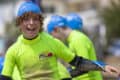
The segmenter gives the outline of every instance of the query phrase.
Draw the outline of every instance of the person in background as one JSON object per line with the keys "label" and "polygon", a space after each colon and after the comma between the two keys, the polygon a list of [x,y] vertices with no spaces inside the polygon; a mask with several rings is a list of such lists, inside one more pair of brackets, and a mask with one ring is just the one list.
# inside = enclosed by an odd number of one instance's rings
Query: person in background
{"label": "person in background", "polygon": [[[65,16],[65,17],[67,21],[67,25],[66,26],[71,29],[72,29],[72,30],[68,36],[69,37],[68,40],[68,44],[70,49],[76,53],[76,55],[81,56],[90,60],[97,60],[97,59],[94,47],[92,41],[82,32],[83,22],[82,18],[77,14],[75,13],[70,13]],[[85,74],[75,78],[75,80],[102,80],[102,76],[100,72],[96,71],[92,71],[90,72],[89,72]],[[78,42],[75,42],[76,41]]]}
{"label": "person in background", "polygon": [[[47,29],[48,33],[49,33],[56,38],[64,42],[71,50],[71,51],[75,53],[75,55],[84,57],[88,59],[96,61],[96,56],[92,42],[89,39],[89,38],[82,33],[78,32],[80,31],[72,30],[71,27],[67,26],[67,21],[64,17],[57,15],[53,15],[52,17],[51,15],[51,19],[48,22]],[[77,80],[79,79],[83,80],[81,79],[86,80],[95,80],[99,78],[99,80],[102,80],[102,78],[99,72],[88,72],[90,73],[88,73],[76,78],[73,79]],[[81,29],[83,23],[82,22],[80,18],[78,18],[78,21],[79,23],[72,22],[70,23],[76,27],[72,27],[75,29],[75,28],[77,29]],[[69,73],[72,75],[74,75],[75,72],[76,74],[77,70],[78,69],[72,69],[74,70]],[[77,72],[79,73],[77,74],[83,74],[81,73]],[[96,73],[97,75],[97,78],[96,75],[95,76]],[[71,17],[70,19],[72,19]],[[92,74],[94,73],[95,73],[95,74]]]}

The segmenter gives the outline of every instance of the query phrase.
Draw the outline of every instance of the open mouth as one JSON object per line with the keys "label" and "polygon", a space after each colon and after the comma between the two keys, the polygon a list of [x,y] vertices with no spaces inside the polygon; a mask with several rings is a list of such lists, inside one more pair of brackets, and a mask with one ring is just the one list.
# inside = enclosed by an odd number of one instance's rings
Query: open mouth
{"label": "open mouth", "polygon": [[33,28],[26,28],[28,32],[29,31],[35,31],[37,29]]}
{"label": "open mouth", "polygon": [[34,34],[36,32],[36,28],[28,28],[27,26],[26,31],[30,34]]}

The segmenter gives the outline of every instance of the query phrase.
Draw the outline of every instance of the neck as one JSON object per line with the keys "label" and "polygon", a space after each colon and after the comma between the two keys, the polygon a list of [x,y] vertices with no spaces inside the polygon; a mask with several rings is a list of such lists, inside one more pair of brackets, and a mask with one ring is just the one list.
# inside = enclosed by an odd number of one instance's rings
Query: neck
{"label": "neck", "polygon": [[38,37],[38,35],[33,38],[28,38],[24,36],[23,37],[28,40],[32,40]]}
{"label": "neck", "polygon": [[66,32],[65,33],[65,41],[67,41],[67,39],[72,31],[72,30],[68,28]]}

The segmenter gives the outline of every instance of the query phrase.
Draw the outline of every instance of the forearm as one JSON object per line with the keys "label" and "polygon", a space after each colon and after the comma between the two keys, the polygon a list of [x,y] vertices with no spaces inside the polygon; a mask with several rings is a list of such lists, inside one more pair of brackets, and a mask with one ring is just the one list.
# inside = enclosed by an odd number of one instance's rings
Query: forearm
{"label": "forearm", "polygon": [[75,60],[73,60],[69,63],[74,66],[81,72],[85,72],[93,70],[100,70],[104,71],[104,66],[106,65],[102,65],[98,63],[97,65],[96,62],[91,61],[87,59],[85,59],[81,57],[76,56],[74,59]]}
{"label": "forearm", "polygon": [[75,70],[71,70],[70,73],[71,77],[73,78],[84,74],[88,72],[89,71],[83,72],[82,72],[77,69],[73,69]]}

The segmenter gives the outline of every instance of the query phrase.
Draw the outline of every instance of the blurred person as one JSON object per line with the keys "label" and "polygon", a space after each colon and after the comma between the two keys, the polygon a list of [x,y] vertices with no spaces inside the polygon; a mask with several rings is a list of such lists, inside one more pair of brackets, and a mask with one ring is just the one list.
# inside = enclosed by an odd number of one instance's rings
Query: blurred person
{"label": "blurred person", "polygon": [[16,25],[18,25],[20,30],[22,33],[18,38],[16,42],[9,48],[5,56],[4,66],[3,67],[2,72],[0,76],[0,80],[12,80],[12,75],[14,67],[17,66],[18,69],[20,73],[21,80],[60,80],[59,74],[57,74],[57,58],[61,58],[61,59],[78,68],[79,72],[87,71],[92,70],[101,70],[109,72],[115,72],[119,74],[118,70],[117,69],[113,67],[108,65],[96,64],[96,62],[85,59],[81,57],[77,56],[68,49],[63,43],[47,34],[48,33],[43,32],[43,26],[42,28],[43,23],[43,19],[41,10],[40,9],[37,5],[30,1],[28,1],[23,3],[22,3],[18,10],[18,12],[16,18]]}
{"label": "blurred person", "polygon": [[[66,19],[63,17],[58,15],[54,15],[52,16],[51,15],[51,19],[48,22],[47,29],[48,33],[49,33],[56,38],[62,41],[67,45],[68,45],[71,50],[72,51],[76,54],[75,55],[84,57],[89,59],[92,60],[96,61],[96,58],[94,48],[92,43],[87,36],[86,36],[82,33],[78,31],[74,30],[71,29],[77,29],[77,30],[82,28],[82,24],[83,24],[80,18],[78,18],[79,23],[72,22],[70,23],[76,27],[69,27],[66,25],[67,23]],[[73,79],[74,80],[83,80],[81,79],[86,80],[102,80],[101,74],[98,72],[89,72],[89,73]],[[74,69],[70,72],[71,76],[75,73],[72,72],[77,72],[77,68],[75,69]],[[81,73],[78,72],[79,76]],[[70,19],[72,19],[71,17]]]}
{"label": "blurred person", "polygon": [[96,47],[97,56],[98,60],[104,60],[104,58],[108,55],[106,54],[105,53],[106,49],[105,51],[107,43],[106,42],[107,38],[106,40],[106,27],[101,23],[102,24],[97,24],[95,27],[93,34],[93,38],[90,38],[94,41],[95,49]]}
{"label": "blurred person", "polygon": [[[90,60],[97,60],[97,59],[94,47],[92,42],[82,31],[83,23],[82,19],[78,14],[74,13],[71,13],[67,14],[65,18],[66,18],[67,22],[67,27],[71,29],[72,29],[72,30],[68,36],[68,42],[67,40],[70,49],[75,52],[78,56],[81,56]],[[102,76],[100,72],[96,71],[92,72],[94,71],[90,72],[81,76],[80,76],[74,79],[77,80],[102,80]]]}

